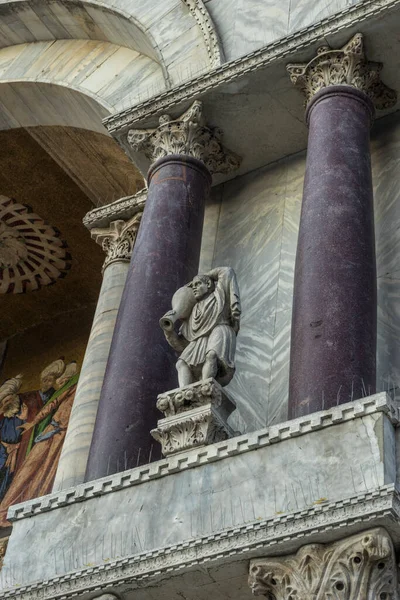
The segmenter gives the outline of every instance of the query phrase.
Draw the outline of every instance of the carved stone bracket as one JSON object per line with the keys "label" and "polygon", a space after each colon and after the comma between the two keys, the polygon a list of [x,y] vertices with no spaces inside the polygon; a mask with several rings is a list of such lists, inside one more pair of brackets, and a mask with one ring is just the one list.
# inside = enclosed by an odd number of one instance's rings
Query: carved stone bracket
{"label": "carved stone bracket", "polygon": [[97,243],[101,245],[106,254],[106,258],[103,265],[103,273],[107,266],[116,261],[128,261],[130,260],[141,218],[143,213],[141,212],[134,215],[129,221],[119,220],[111,222],[109,228],[93,228],[90,232],[92,237]]}
{"label": "carved stone bracket", "polygon": [[158,421],[157,428],[151,431],[151,435],[162,445],[162,452],[164,456],[221,441],[235,435],[226,420],[236,407],[220,385],[214,379],[207,379],[190,385],[167,392],[158,396],[157,407],[167,417]]}
{"label": "carved stone bracket", "polygon": [[134,151],[144,153],[147,158],[154,162],[158,159],[174,154],[188,155],[203,161],[211,173],[228,173],[237,169],[240,165],[241,159],[234,153],[224,147],[221,142],[223,133],[221,129],[206,127],[202,113],[202,105],[201,101],[195,101],[190,108],[175,120],[169,115],[162,115],[159,119],[159,126],[154,129],[132,129],[128,131],[127,138],[128,143]]}
{"label": "carved stone bracket", "polygon": [[295,555],[251,560],[249,574],[249,584],[254,595],[263,595],[269,600],[323,600],[327,598],[334,600],[396,600],[397,570],[393,545],[390,537],[384,528],[377,528],[366,531],[331,544],[315,544],[303,546]]}
{"label": "carved stone bracket", "polygon": [[359,32],[341,49],[333,50],[328,46],[321,46],[317,52],[317,56],[307,63],[288,64],[287,67],[292,83],[304,93],[307,105],[316,93],[326,87],[336,85],[348,85],[364,92],[372,101],[376,109],[382,109],[391,108],[397,101],[397,93],[385,85],[380,78],[382,64],[368,61],[365,54],[363,35]]}

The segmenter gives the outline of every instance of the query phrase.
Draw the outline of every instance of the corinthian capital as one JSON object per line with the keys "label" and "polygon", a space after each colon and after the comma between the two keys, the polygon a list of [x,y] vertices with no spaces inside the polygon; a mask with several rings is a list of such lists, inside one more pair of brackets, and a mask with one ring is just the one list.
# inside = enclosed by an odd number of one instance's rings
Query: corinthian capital
{"label": "corinthian capital", "polygon": [[168,115],[162,115],[159,119],[159,125],[156,129],[128,130],[127,141],[134,151],[143,152],[147,158],[154,162],[158,159],[173,154],[189,155],[202,161],[207,167],[211,173],[228,173],[238,168],[241,160],[237,155],[225,148],[222,144],[222,130],[217,128],[212,129],[205,126],[204,118],[202,114],[202,105],[201,101],[195,101],[190,108],[177,119],[173,119]]}
{"label": "corinthian capital", "polygon": [[108,228],[93,228],[90,232],[92,237],[103,249],[106,254],[106,258],[103,265],[103,272],[109,264],[118,261],[129,261],[131,257],[137,234],[141,218],[143,213],[142,212],[135,214],[129,221],[120,220],[112,221]]}
{"label": "corinthian capital", "polygon": [[254,595],[263,595],[272,600],[289,600],[293,598],[322,600],[326,598],[345,600],[390,600],[396,598],[397,576],[395,554],[391,539],[383,527],[366,531],[331,544],[315,544],[303,546],[295,555],[252,560],[250,564],[249,583]]}
{"label": "corinthian capital", "polygon": [[342,48],[334,50],[327,46],[321,46],[317,52],[317,56],[307,63],[288,64],[287,67],[292,83],[301,89],[305,95],[307,104],[317,92],[326,87],[336,85],[348,85],[364,92],[372,101],[376,109],[383,109],[392,107],[396,103],[397,97],[396,92],[385,85],[380,79],[381,63],[369,62],[366,58],[362,33],[358,33]]}

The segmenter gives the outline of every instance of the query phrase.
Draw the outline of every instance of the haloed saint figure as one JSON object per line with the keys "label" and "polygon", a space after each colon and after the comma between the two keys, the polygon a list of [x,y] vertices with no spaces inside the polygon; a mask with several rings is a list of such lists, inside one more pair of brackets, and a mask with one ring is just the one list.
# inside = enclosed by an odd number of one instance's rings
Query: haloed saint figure
{"label": "haloed saint figure", "polygon": [[[200,380],[212,377],[223,386],[228,384],[232,378],[235,370],[234,359],[236,347],[236,337],[239,330],[241,312],[239,291],[235,273],[230,267],[218,267],[204,274],[199,274],[189,283],[174,294],[172,301],[172,310],[165,314],[160,323],[168,342],[179,354],[177,366],[179,386],[183,387]],[[177,320],[183,321],[178,333],[174,330],[174,325]]]}

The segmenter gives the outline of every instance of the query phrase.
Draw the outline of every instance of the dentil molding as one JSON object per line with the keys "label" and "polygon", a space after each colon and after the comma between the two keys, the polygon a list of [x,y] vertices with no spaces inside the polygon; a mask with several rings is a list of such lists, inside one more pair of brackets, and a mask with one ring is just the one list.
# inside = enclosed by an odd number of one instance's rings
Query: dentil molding
{"label": "dentil molding", "polygon": [[347,85],[364,92],[372,101],[376,109],[387,109],[392,107],[396,104],[397,98],[396,92],[385,85],[380,78],[380,74],[382,67],[381,63],[369,62],[366,57],[362,33],[357,33],[342,48],[335,50],[326,45],[320,47],[317,51],[317,55],[309,63],[298,63],[288,64],[287,67],[292,83],[304,93],[307,105],[314,95],[322,89],[333,85]]}
{"label": "dentil molding", "polygon": [[209,128],[205,126],[205,122],[202,112],[202,105],[201,101],[195,101],[188,110],[183,113],[178,119],[173,119],[169,114],[160,115],[158,128],[152,129],[132,129],[128,131],[127,142],[132,149],[137,152],[143,152],[152,163],[161,158],[174,154],[191,156],[202,161],[211,173],[228,173],[237,169],[240,165],[241,160],[236,154],[225,148],[222,144],[222,130],[218,128]]}

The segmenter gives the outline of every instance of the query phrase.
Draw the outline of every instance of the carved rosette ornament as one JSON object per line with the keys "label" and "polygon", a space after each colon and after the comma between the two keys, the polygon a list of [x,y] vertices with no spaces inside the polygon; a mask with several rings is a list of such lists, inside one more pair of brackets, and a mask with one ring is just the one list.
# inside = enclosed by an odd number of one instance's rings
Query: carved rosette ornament
{"label": "carved rosette ornament", "polygon": [[0,195],[0,294],[10,293],[15,294],[24,293],[36,290],[44,286],[52,284],[59,278],[65,277],[71,267],[71,257],[68,251],[66,242],[60,239],[58,230],[48,224],[28,206],[23,205],[8,197]]}
{"label": "carved rosette ornament", "polygon": [[108,228],[93,228],[90,232],[92,237],[102,248],[106,254],[106,258],[103,265],[103,273],[107,266],[114,262],[121,261],[129,262],[131,257],[141,219],[143,213],[139,212],[132,217],[129,221],[119,220],[111,222]]}
{"label": "carved rosette ornament", "polygon": [[331,544],[315,544],[303,546],[295,555],[251,560],[249,572],[249,584],[254,595],[262,595],[271,600],[397,600],[397,569],[393,545],[390,537],[384,528],[378,528],[366,531]]}
{"label": "carved rosette ornament", "polygon": [[358,32],[342,49],[334,50],[327,46],[321,46],[317,52],[317,56],[308,63],[288,64],[287,67],[292,83],[304,93],[307,105],[316,93],[329,86],[340,85],[347,85],[364,92],[372,101],[376,109],[386,109],[394,106],[397,99],[397,93],[385,85],[380,78],[380,74],[382,67],[382,63],[369,62],[366,58],[364,46],[363,35]]}
{"label": "carved rosette ornament", "polygon": [[222,144],[222,129],[206,127],[202,111],[202,105],[201,101],[195,101],[190,108],[175,120],[169,115],[162,115],[159,119],[159,125],[156,129],[136,130],[130,129],[127,136],[128,143],[135,152],[143,152],[152,163],[159,159],[174,154],[191,156],[202,161],[211,173],[229,173],[239,167],[241,160],[239,156],[225,148]]}

